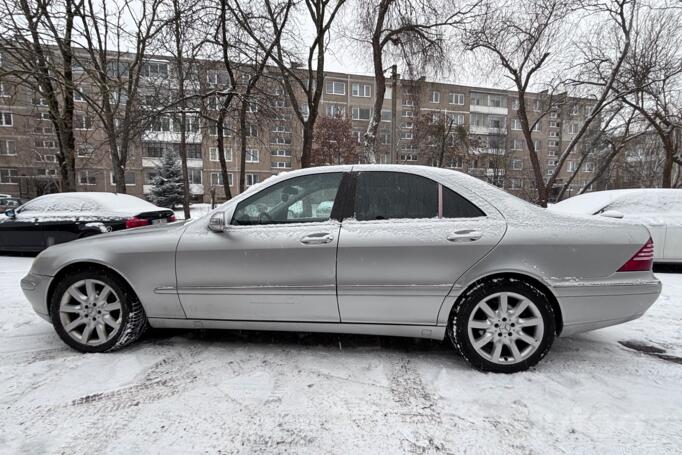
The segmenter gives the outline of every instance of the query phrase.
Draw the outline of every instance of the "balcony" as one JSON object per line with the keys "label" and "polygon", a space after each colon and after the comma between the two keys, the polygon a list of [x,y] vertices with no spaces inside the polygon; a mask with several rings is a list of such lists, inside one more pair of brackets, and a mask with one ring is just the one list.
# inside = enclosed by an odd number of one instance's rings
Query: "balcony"
{"label": "balcony", "polygon": [[507,132],[506,127],[501,128],[497,128],[486,126],[480,126],[471,124],[469,129],[471,134],[488,135],[506,135]]}
{"label": "balcony", "polygon": [[[147,131],[142,134],[142,142],[166,142],[179,143],[181,139],[180,136],[181,136],[180,132],[165,132]],[[186,143],[202,143],[202,136],[200,132],[189,132],[185,134],[186,139]]]}
{"label": "balcony", "polygon": [[473,112],[489,114],[508,115],[508,107],[499,107],[480,105],[476,105],[472,104],[470,107],[470,111]]}

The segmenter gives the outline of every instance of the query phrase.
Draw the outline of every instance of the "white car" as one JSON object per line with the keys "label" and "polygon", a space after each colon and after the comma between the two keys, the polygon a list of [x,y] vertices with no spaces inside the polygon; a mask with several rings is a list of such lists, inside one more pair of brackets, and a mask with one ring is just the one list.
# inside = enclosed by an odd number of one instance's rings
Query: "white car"
{"label": "white car", "polygon": [[644,224],[649,230],[654,242],[654,263],[682,263],[682,189],[623,189],[587,193],[567,199],[549,207],[550,210],[563,213],[581,215],[596,215]]}

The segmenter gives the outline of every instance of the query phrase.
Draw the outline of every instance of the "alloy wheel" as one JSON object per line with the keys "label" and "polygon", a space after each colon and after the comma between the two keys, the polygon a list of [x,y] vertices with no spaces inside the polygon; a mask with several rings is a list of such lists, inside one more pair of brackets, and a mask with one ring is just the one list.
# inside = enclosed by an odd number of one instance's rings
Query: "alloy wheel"
{"label": "alloy wheel", "polygon": [[92,279],[84,279],[69,286],[62,296],[59,307],[59,317],[65,332],[77,342],[87,345],[96,346],[107,342],[116,336],[121,327],[122,317],[122,305],[118,295],[110,286],[100,281]]}
{"label": "alloy wheel", "polygon": [[515,364],[524,360],[531,356],[541,344],[544,332],[544,321],[539,309],[531,300],[519,294],[511,292],[501,292],[487,296],[476,305],[470,315],[467,327],[469,341],[478,354],[489,361],[498,364]]}

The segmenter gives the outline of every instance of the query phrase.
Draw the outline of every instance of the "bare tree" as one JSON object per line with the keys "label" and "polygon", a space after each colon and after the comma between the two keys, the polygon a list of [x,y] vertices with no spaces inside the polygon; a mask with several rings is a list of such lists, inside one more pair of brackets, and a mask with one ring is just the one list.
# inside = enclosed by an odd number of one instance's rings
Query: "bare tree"
{"label": "bare tree", "polygon": [[[319,106],[324,88],[325,53],[329,38],[331,27],[346,0],[304,0],[304,4],[307,17],[315,28],[312,41],[303,45],[306,63],[303,68],[298,62],[298,53],[293,48],[296,40],[294,36],[298,30],[294,30],[294,22],[287,20],[289,13],[294,6],[293,0],[264,0],[264,11],[255,11],[251,8],[245,8],[241,1],[235,0],[228,3],[228,7],[241,28],[246,32],[263,51],[269,50],[271,42],[264,39],[263,35],[280,37],[275,43],[271,58],[280,70],[283,85],[288,96],[295,114],[303,128],[303,141],[301,153],[301,166],[305,168],[311,165],[312,148],[315,123],[318,117]],[[266,17],[270,23],[267,28],[258,30],[253,27],[255,23],[252,18],[260,15]],[[299,102],[299,93],[305,98]]]}
{"label": "bare tree", "polygon": [[662,187],[669,188],[673,186],[673,172],[675,163],[682,166],[682,52],[680,46],[682,35],[680,28],[682,21],[682,10],[673,8],[651,9],[646,8],[641,12],[638,27],[633,38],[633,48],[625,63],[625,69],[621,75],[619,89],[626,95],[632,92],[632,96],[624,96],[625,102],[640,113],[659,137],[663,148],[664,160],[661,182]]}
{"label": "bare tree", "polygon": [[361,36],[359,42],[371,45],[375,85],[373,113],[364,136],[365,159],[370,163],[376,163],[376,142],[386,90],[386,78],[384,64],[385,57],[390,56],[404,63],[410,71],[427,69],[436,70],[442,68],[448,54],[445,37],[447,27],[463,24],[482,2],[479,0],[466,3],[460,8],[456,7],[456,3],[451,1],[427,0],[374,0],[358,2],[357,8],[362,10],[353,34]]}
{"label": "bare tree", "polygon": [[318,166],[322,165],[343,164],[356,163],[359,157],[356,138],[352,135],[352,123],[350,119],[339,117],[341,116],[334,117],[322,116],[316,124],[313,145],[313,152],[311,164]]}
{"label": "bare tree", "polygon": [[[132,144],[157,116],[157,110],[142,106],[140,98],[143,92],[148,92],[153,84],[143,80],[144,59],[154,40],[166,24],[159,16],[162,0],[126,0],[112,9],[107,1],[87,0],[77,12],[80,21],[78,45],[80,49],[74,56],[91,81],[94,93],[82,87],[76,87],[80,97],[86,101],[101,123],[108,142],[112,167],[115,178],[116,192],[126,193],[125,175]],[[134,52],[126,51],[129,46]]]}
{"label": "bare tree", "polygon": [[76,12],[82,5],[84,0],[66,0],[62,2],[55,2],[48,0],[24,0],[14,1],[2,0],[0,12],[2,19],[2,35],[0,35],[0,52],[12,62],[9,70],[0,70],[0,77],[11,76],[20,84],[37,93],[44,99],[58,140],[59,150],[56,155],[59,166],[62,191],[76,191],[75,147],[74,124],[73,37]]}
{"label": "bare tree", "polygon": [[[567,158],[587,133],[592,122],[598,119],[603,108],[617,98],[612,89],[630,48],[630,39],[635,11],[635,0],[582,1],[568,2],[557,0],[519,0],[491,10],[473,26],[467,28],[464,39],[466,47],[471,50],[485,50],[494,57],[505,71],[505,76],[513,82],[518,96],[517,114],[529,154],[537,191],[537,203],[546,207],[549,194]],[[566,38],[562,33],[562,27],[574,10],[579,5],[581,14],[592,14],[609,18],[609,25],[600,24],[594,28],[588,42],[582,44],[583,59],[578,77],[564,83],[565,87],[590,87],[594,98],[588,113],[570,142],[560,155],[555,168],[545,183],[537,152],[534,146],[532,131],[544,116],[531,120],[528,107],[529,88],[536,83],[549,64],[551,56]],[[559,107],[550,102],[545,112]],[[597,46],[597,42],[607,44],[605,48]]]}

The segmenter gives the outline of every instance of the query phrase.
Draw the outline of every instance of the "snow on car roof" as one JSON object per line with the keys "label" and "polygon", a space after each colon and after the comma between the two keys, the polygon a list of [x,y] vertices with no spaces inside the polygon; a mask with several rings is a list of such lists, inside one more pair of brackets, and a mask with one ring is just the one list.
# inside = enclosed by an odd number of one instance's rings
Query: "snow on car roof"
{"label": "snow on car roof", "polygon": [[32,200],[27,205],[39,203],[59,203],[59,211],[102,211],[118,213],[140,212],[158,210],[161,208],[139,198],[131,195],[117,193],[97,192],[66,192],[44,195]]}
{"label": "snow on car roof", "polygon": [[659,212],[677,208],[682,210],[682,189],[630,189],[610,190],[587,193],[570,198],[553,205],[549,209],[558,212],[589,215],[594,214],[604,209],[618,210],[628,206],[636,206],[638,210],[645,210],[649,212]]}

